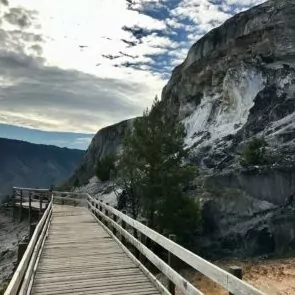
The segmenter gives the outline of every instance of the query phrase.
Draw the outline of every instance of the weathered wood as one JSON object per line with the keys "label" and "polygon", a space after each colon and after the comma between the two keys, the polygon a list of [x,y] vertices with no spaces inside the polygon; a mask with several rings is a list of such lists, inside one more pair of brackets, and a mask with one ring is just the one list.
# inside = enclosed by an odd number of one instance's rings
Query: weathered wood
{"label": "weathered wood", "polygon": [[[241,280],[243,279],[243,272],[241,267],[236,266],[232,266],[229,268],[229,272],[236,277]],[[229,295],[234,295],[233,293],[229,292]]]}
{"label": "weathered wood", "polygon": [[[52,219],[49,230],[49,234],[44,245],[41,258],[38,265],[32,288],[31,294],[112,294],[112,292],[118,294],[152,294],[161,294],[153,283],[123,250],[110,233],[97,224],[98,218],[94,219],[95,215],[91,216],[87,209],[82,207],[75,207],[63,205],[54,205]],[[91,211],[100,211],[95,206],[91,205]],[[111,214],[106,218],[111,219]]]}
{"label": "weathered wood", "polygon": [[[168,265],[173,268],[175,266],[175,262],[173,258],[173,254],[170,253],[172,252],[168,252]],[[168,283],[168,288],[169,292],[173,295],[175,295],[175,285],[170,279]],[[170,234],[168,238],[174,242],[176,242],[176,235],[172,234]]]}
{"label": "weathered wood", "polygon": [[[195,287],[180,275],[162,260],[149,249],[143,245],[121,226],[105,215],[104,218],[114,226],[120,234],[124,236],[126,240],[134,246],[147,257],[148,260],[152,263],[166,276],[182,291],[186,294],[195,295],[203,295],[203,293]],[[98,212],[99,214],[103,214],[102,212]]]}
{"label": "weathered wood", "polygon": [[127,247],[123,245],[121,241],[115,236],[112,233],[98,218],[96,218],[97,220],[101,225],[113,238],[117,243],[123,250],[128,256],[143,272],[149,279],[157,288],[161,293],[163,295],[169,295],[169,293],[168,291],[163,285],[147,268],[138,260],[133,256]]}
{"label": "weathered wood", "polygon": [[22,259],[17,268],[4,294],[7,295],[16,295],[19,288],[27,268],[33,251],[38,239],[40,233],[46,220],[49,215],[51,211],[52,207],[51,208],[52,203],[51,203],[40,221],[36,227],[36,228],[27,248]]}
{"label": "weathered wood", "polygon": [[30,240],[33,235],[37,225],[36,223],[31,223],[30,226],[30,230],[29,232]]}
{"label": "weathered wood", "polygon": [[[121,226],[125,231],[126,229],[126,224],[125,219],[124,221],[121,217]],[[124,235],[122,233],[121,236],[121,240],[122,244],[126,246],[126,240]],[[126,212],[128,211],[124,210],[123,209],[122,214],[126,215],[128,213]],[[114,214],[116,215],[115,212]]]}
{"label": "weathered wood", "polygon": [[[117,223],[117,217],[114,213],[112,216],[115,223]],[[113,234],[116,236],[117,231],[115,227],[113,227]]]}
{"label": "weathered wood", "polygon": [[30,188],[14,187],[13,186],[13,190],[27,191],[30,192],[49,192],[49,189],[44,189]]}
{"label": "weathered wood", "polygon": [[[32,203],[31,192],[29,192],[29,224],[31,227],[32,219]],[[30,236],[31,238],[31,233]]]}
{"label": "weathered wood", "polygon": [[[139,232],[139,240],[142,244],[146,246],[146,237],[143,233]],[[139,259],[140,262],[144,264],[145,264],[146,260],[145,256],[140,252]],[[141,223],[145,225],[147,225],[147,221],[145,220],[141,220]]]}
{"label": "weathered wood", "polygon": [[43,202],[42,204],[43,200],[42,196],[40,196],[39,200],[40,204],[39,211],[39,221],[42,217],[43,211],[42,213],[43,209],[42,211],[43,207],[42,206]]}
{"label": "weathered wood", "polygon": [[19,214],[19,221],[21,222],[22,221],[22,217],[23,205],[23,194],[21,190],[20,195],[20,199]]}
{"label": "weathered wood", "polygon": [[28,246],[28,242],[22,242],[18,244],[18,256],[17,261],[19,264]]}
{"label": "weathered wood", "polygon": [[[264,293],[247,283],[242,281],[231,274],[188,250],[179,245],[140,223],[138,221],[134,220],[121,212],[109,206],[108,211],[114,214],[123,221],[144,234],[153,241],[157,243],[165,249],[173,254],[181,260],[186,263],[212,280],[227,290],[234,294],[249,295],[264,295]],[[103,204],[101,205],[104,207],[107,205]]]}
{"label": "weathered wood", "polygon": [[[42,245],[44,245],[45,235],[48,230],[50,222],[50,218],[51,216],[49,215],[44,225],[37,242],[34,248],[33,252],[31,256],[30,261],[23,280],[20,291],[19,290],[19,295],[25,295],[27,292],[27,290],[31,280],[34,276],[34,271],[35,263],[42,250]],[[50,213],[52,212],[52,208],[51,207]]]}

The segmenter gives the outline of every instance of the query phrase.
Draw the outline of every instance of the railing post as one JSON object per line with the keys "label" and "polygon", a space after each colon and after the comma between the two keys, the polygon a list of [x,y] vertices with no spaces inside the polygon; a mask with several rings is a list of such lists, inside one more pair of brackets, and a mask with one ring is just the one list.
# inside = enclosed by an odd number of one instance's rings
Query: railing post
{"label": "railing post", "polygon": [[[105,221],[105,225],[109,228],[111,229],[111,225],[106,219]],[[108,217],[109,217],[109,214],[108,209],[105,208],[105,216]],[[109,206],[109,203],[106,203],[107,206]]]}
{"label": "railing post", "polygon": [[12,213],[13,221],[15,221],[16,217],[16,193],[15,189],[13,189],[12,196],[12,206],[13,208]]}
{"label": "railing post", "polygon": [[39,220],[41,220],[42,216],[42,205],[43,203],[42,204],[42,200],[43,202],[42,197],[43,199],[42,194],[40,194],[39,199],[40,204],[39,213]]}
{"label": "railing post", "polygon": [[[102,214],[103,209],[102,211],[102,207],[101,203],[103,203],[103,200],[100,200],[99,209],[99,210]],[[103,222],[103,218],[100,214],[99,216],[99,220]]]}
{"label": "railing post", "polygon": [[[143,233],[139,232],[139,240],[141,243],[142,244],[146,246],[146,242],[147,238],[146,237]],[[140,252],[139,255],[139,259],[142,264],[145,264],[146,259],[144,255]],[[142,220],[141,223],[146,226],[147,226],[147,220]]]}
{"label": "railing post", "polygon": [[[113,219],[115,223],[117,223],[117,219],[118,219],[116,215],[114,214],[113,213],[113,218],[111,219]],[[117,231],[115,227],[113,227],[113,234],[116,236]]]}
{"label": "railing post", "polygon": [[36,223],[32,223],[31,225],[30,223],[30,234],[29,232],[30,235],[30,239],[32,237],[35,230],[37,224]]}
{"label": "railing post", "polygon": [[19,220],[21,223],[22,219],[22,211],[23,207],[22,209],[23,203],[23,193],[21,189],[20,193],[20,197],[19,212]]}
{"label": "railing post", "polygon": [[[123,234],[121,234],[121,240],[122,244],[126,246],[126,240]],[[121,226],[125,231],[126,229],[126,222],[123,220],[121,220]],[[121,212],[126,215],[128,213],[126,212],[128,211],[124,210]]]}
{"label": "railing post", "polygon": [[[171,281],[169,279],[168,286],[168,291],[173,295],[175,295],[175,284]],[[173,268],[173,267],[175,264],[174,258],[173,253],[172,255],[169,251],[168,254],[168,265]],[[169,234],[169,239],[175,242],[176,242],[176,235],[172,234]]]}
{"label": "railing post", "polygon": [[17,264],[18,262],[18,265],[21,260],[27,248],[28,244],[28,242],[22,242],[18,244],[18,253]]}
{"label": "railing post", "polygon": [[100,216],[97,211],[98,211],[98,204],[96,201],[95,206],[95,210],[96,208],[95,215],[98,219],[100,219]]}
{"label": "railing post", "polygon": [[31,192],[29,192],[29,224],[31,227],[32,219],[32,208],[31,203],[32,201],[31,196]]}
{"label": "railing post", "polygon": [[[243,279],[243,272],[241,267],[236,266],[232,266],[230,267],[229,268],[229,272],[233,275],[241,280]],[[234,294],[230,292],[229,291],[229,295],[236,295]]]}
{"label": "railing post", "polygon": [[[140,253],[141,253],[134,245],[135,256],[138,260],[140,257]],[[133,228],[133,234],[136,239],[138,239],[138,232],[136,228]]]}

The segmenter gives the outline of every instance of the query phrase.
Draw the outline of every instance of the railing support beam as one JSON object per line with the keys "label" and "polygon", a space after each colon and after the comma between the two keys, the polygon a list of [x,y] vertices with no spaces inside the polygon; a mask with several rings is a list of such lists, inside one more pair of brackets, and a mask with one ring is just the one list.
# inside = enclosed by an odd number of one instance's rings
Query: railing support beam
{"label": "railing support beam", "polygon": [[[168,250],[168,265],[173,268],[175,267],[175,258],[173,254],[171,254]],[[175,285],[170,279],[168,283],[168,288],[169,292],[173,295],[175,295]],[[170,234],[168,238],[174,242],[176,242],[176,235],[174,234]]]}

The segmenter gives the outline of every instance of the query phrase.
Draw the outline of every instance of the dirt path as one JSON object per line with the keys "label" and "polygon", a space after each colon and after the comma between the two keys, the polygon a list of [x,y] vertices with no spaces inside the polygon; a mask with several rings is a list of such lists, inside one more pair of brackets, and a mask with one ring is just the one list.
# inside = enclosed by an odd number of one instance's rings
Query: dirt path
{"label": "dirt path", "polygon": [[[272,295],[295,295],[295,258],[289,258],[287,259],[257,260],[247,261],[236,261],[214,262],[225,269],[232,265],[243,267],[244,280],[250,283],[267,294]],[[228,292],[227,292],[205,277],[188,270],[181,273],[185,277],[203,292],[207,295],[228,295]],[[181,292],[177,292],[177,295],[181,295]]]}

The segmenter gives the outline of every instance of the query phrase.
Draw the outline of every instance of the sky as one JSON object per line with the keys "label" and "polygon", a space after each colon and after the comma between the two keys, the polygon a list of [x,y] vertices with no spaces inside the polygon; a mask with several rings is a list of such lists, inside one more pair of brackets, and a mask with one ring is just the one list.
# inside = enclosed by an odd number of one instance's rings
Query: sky
{"label": "sky", "polygon": [[[265,1],[257,0],[35,0],[0,0],[0,137],[5,137],[9,129],[11,137],[45,144],[48,138],[51,144],[81,148],[86,148],[94,134],[101,128],[128,118],[138,116],[149,106],[156,95],[160,96],[162,89],[167,82],[174,67],[180,64],[185,58],[189,48],[205,34],[235,14]],[[73,133],[71,139],[67,140],[64,132]]]}

